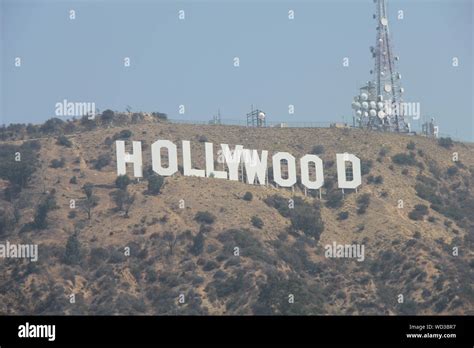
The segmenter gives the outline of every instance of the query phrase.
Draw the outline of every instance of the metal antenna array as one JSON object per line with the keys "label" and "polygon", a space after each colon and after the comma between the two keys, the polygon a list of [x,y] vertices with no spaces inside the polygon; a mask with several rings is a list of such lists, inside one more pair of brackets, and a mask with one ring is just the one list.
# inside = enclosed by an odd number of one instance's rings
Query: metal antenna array
{"label": "metal antenna array", "polygon": [[213,118],[212,123],[215,124],[221,124],[221,118],[220,109],[218,109],[217,115],[214,115]]}
{"label": "metal antenna array", "polygon": [[422,124],[422,134],[428,137],[432,137],[437,138],[439,134],[439,128],[436,123],[434,118],[431,118],[431,120]]}
{"label": "metal antenna array", "polygon": [[250,127],[265,127],[266,125],[266,114],[262,111],[258,109],[253,110],[253,104],[251,107],[251,112],[247,114],[247,126]]}
{"label": "metal antenna array", "polygon": [[395,132],[410,132],[410,125],[405,122],[402,100],[402,95],[404,91],[400,84],[401,76],[396,70],[396,63],[400,58],[394,55],[393,48],[390,41],[389,25],[388,20],[386,0],[374,0],[376,7],[376,13],[373,17],[377,20],[377,29],[376,46],[370,48],[373,57],[375,61],[374,68],[370,73],[374,75],[373,79],[360,89],[359,95],[355,97],[352,106],[354,110],[354,124],[362,128]]}

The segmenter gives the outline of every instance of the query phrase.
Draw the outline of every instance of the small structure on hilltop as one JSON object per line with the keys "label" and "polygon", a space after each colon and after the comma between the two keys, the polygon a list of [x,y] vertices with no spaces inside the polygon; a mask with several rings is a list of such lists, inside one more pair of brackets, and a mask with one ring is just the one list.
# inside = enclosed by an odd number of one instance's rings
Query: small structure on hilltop
{"label": "small structure on hilltop", "polygon": [[339,122],[335,122],[330,124],[330,128],[350,128],[348,124],[346,123]]}
{"label": "small structure on hilltop", "polygon": [[431,120],[422,124],[422,134],[425,136],[430,137],[437,138],[439,133],[439,128],[437,124],[436,126],[435,119],[433,118],[431,118]]}
{"label": "small structure on hilltop", "polygon": [[247,114],[247,126],[254,127],[266,127],[266,115],[263,111],[258,109],[258,108],[254,110],[252,104],[251,108],[251,112]]}
{"label": "small structure on hilltop", "polygon": [[220,109],[218,109],[218,111],[216,115],[213,115],[213,119],[208,123],[218,125],[222,124],[221,123],[221,118]]}

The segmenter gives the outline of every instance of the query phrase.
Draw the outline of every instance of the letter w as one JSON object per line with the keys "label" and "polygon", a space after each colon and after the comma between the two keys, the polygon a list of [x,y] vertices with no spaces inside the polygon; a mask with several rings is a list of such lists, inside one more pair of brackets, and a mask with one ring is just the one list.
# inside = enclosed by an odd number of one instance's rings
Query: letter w
{"label": "letter w", "polygon": [[267,165],[268,151],[262,150],[261,161],[257,151],[257,150],[244,149],[243,154],[245,169],[247,176],[247,182],[250,184],[254,184],[255,180],[255,176],[257,176],[259,181],[260,185],[265,185]]}

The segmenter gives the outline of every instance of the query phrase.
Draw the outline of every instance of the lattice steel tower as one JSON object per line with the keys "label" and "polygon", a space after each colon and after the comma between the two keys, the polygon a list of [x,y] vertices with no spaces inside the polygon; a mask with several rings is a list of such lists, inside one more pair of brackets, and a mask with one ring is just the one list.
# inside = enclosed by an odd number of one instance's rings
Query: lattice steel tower
{"label": "lattice steel tower", "polygon": [[401,76],[396,69],[396,62],[400,59],[394,54],[390,36],[386,0],[374,0],[376,7],[376,13],[373,17],[377,22],[377,34],[375,47],[370,47],[371,52],[375,62],[374,69],[370,71],[373,76],[372,80],[367,83],[367,85],[361,88],[359,96],[355,97],[352,104],[354,111],[354,124],[364,128],[397,132],[410,132],[410,126],[405,120],[402,99],[402,95],[404,91],[400,84]]}

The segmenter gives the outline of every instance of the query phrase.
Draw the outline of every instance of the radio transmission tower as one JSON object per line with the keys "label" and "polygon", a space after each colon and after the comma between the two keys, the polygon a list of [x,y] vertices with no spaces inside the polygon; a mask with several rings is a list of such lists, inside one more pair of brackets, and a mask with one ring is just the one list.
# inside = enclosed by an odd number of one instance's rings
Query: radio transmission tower
{"label": "radio transmission tower", "polygon": [[400,84],[401,74],[396,71],[396,63],[400,58],[394,54],[390,36],[387,9],[387,0],[374,0],[376,7],[376,13],[373,17],[377,22],[376,46],[370,48],[374,61],[374,70],[370,70],[373,77],[367,84],[360,89],[359,96],[355,97],[352,105],[355,112],[354,123],[363,128],[396,132],[410,132],[410,125],[405,121],[402,100],[402,95],[404,91]]}

